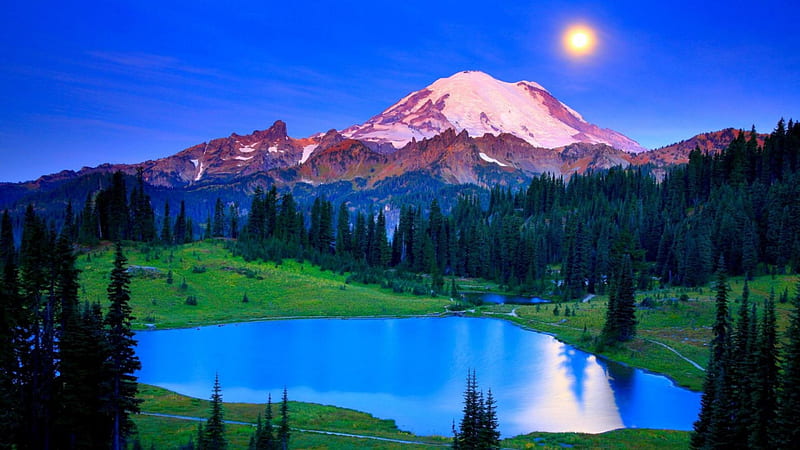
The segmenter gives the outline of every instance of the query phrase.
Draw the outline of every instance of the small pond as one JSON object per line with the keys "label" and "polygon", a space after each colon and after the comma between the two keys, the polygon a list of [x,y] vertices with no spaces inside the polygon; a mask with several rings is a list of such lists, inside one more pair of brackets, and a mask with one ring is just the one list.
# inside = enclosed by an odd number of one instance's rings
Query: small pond
{"label": "small pond", "polygon": [[538,297],[515,296],[495,293],[463,293],[462,296],[465,300],[469,301],[475,304],[513,304],[526,305],[550,303],[550,300],[543,299]]}

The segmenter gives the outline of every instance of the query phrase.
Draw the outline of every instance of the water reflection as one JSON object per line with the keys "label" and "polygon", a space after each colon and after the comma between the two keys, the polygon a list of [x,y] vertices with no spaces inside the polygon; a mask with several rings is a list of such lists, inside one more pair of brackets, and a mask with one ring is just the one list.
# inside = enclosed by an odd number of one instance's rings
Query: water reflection
{"label": "water reflection", "polygon": [[690,429],[699,409],[699,395],[676,387],[665,378],[604,361],[559,342],[547,335],[526,331],[500,320],[459,318],[423,319],[357,320],[309,320],[281,321],[138,333],[138,353],[144,366],[139,375],[141,382],[162,386],[191,396],[208,398],[215,372],[219,372],[225,401],[264,402],[269,391],[276,399],[285,385],[293,399],[353,408],[395,420],[400,428],[424,435],[433,434],[449,435],[451,422],[460,418],[462,393],[467,370],[475,367],[481,387],[491,388],[497,401],[502,434],[508,436],[535,431],[570,431],[599,432],[622,427]]}

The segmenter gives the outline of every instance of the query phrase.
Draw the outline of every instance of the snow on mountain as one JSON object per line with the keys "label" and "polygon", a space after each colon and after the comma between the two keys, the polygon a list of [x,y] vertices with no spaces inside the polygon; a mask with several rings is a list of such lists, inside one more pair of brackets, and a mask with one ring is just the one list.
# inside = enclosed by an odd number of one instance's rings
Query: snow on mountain
{"label": "snow on mountain", "polygon": [[619,149],[636,153],[646,150],[636,142],[615,131],[598,127],[585,121],[581,115],[558,100],[539,84],[528,81],[510,83],[497,80],[487,74],[477,71],[466,71],[438,80],[426,88],[410,94],[383,112],[364,123],[347,128],[340,133],[349,138],[378,143],[390,143],[398,149],[411,141],[435,136],[450,128],[459,132],[465,129],[471,137],[479,137],[487,133],[497,135],[504,133],[513,134],[536,147],[555,148],[578,142],[607,144]]}

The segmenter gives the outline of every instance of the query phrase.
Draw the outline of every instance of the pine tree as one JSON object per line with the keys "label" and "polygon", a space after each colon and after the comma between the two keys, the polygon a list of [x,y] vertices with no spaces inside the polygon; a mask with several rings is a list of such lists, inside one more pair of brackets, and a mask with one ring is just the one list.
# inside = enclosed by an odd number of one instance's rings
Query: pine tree
{"label": "pine tree", "polygon": [[229,228],[229,237],[236,240],[239,236],[239,219],[238,206],[235,204],[231,204],[229,208],[229,215],[228,213],[230,223]]}
{"label": "pine tree", "polygon": [[732,340],[732,354],[737,356],[731,363],[731,380],[733,384],[732,389],[734,393],[733,429],[732,442],[748,442],[749,428],[754,418],[754,414],[752,410],[752,397],[755,381],[752,377],[755,369],[753,358],[754,354],[754,339],[751,324],[756,319],[750,316],[749,287],[747,280],[745,279],[735,328]]}
{"label": "pine tree", "polygon": [[633,269],[630,256],[626,253],[621,259],[619,268],[614,270],[615,274],[610,287],[609,298],[605,322],[602,333],[605,343],[624,342],[632,339],[635,334],[635,297]]}
{"label": "pine tree", "polygon": [[42,220],[36,214],[31,204],[26,208],[19,254],[19,285],[21,299],[24,305],[18,318],[17,338],[20,345],[17,348],[20,367],[19,373],[21,394],[19,400],[21,429],[19,439],[33,447],[47,447],[51,445],[52,429],[52,416],[51,411],[55,372],[53,359],[54,341],[54,300],[47,293],[50,284],[51,252],[52,247],[47,228]]}
{"label": "pine tree", "polygon": [[254,450],[274,450],[276,443],[272,423],[273,418],[271,396],[272,395],[268,394],[268,401],[265,409],[263,425],[257,430],[254,441]]}
{"label": "pine tree", "polygon": [[496,413],[496,403],[491,391],[489,388],[484,403],[484,409],[481,415],[480,424],[479,436],[482,448],[489,449],[500,449],[500,434],[498,430],[499,425]]}
{"label": "pine tree", "polygon": [[290,435],[287,388],[284,388],[280,410],[280,414],[281,416],[277,431],[277,444],[281,450],[288,450],[289,446]]}
{"label": "pine tree", "polygon": [[336,252],[337,255],[345,255],[351,253],[352,234],[350,228],[350,221],[349,212],[345,203],[341,202],[339,208],[337,219]]}
{"label": "pine tree", "polygon": [[136,343],[131,326],[132,317],[130,303],[130,275],[126,269],[127,260],[123,253],[121,244],[117,243],[115,247],[115,256],[110,283],[107,289],[110,304],[105,320],[109,354],[108,366],[110,390],[107,407],[113,420],[111,433],[113,450],[122,450],[126,437],[134,427],[128,415],[138,413],[141,400],[136,398],[138,388],[134,374],[142,366],[134,350]]}
{"label": "pine tree", "polygon": [[770,436],[773,435],[775,415],[777,405],[776,388],[778,384],[778,369],[776,349],[777,341],[774,290],[765,302],[764,309],[756,343],[754,383],[752,397],[752,401],[754,416],[750,429],[750,436],[748,442],[750,448],[757,449],[761,448],[765,449],[770,448]]}
{"label": "pine tree", "polygon": [[714,337],[711,342],[711,352],[703,388],[703,394],[701,400],[701,409],[698,420],[694,423],[694,431],[691,437],[691,448],[726,448],[730,443],[727,438],[731,430],[730,416],[732,408],[730,387],[731,345],[731,327],[729,321],[727,299],[728,295],[727,278],[724,271],[724,265],[721,259],[716,284],[716,317],[712,329]]}
{"label": "pine tree", "polygon": [[225,435],[224,413],[223,409],[221,389],[218,374],[216,374],[211,399],[210,415],[205,426],[204,437],[204,444],[203,448],[207,450],[223,450],[227,448],[227,441]]}
{"label": "pine tree", "polygon": [[19,341],[18,320],[22,314],[17,282],[16,253],[13,236],[11,217],[6,209],[3,214],[0,224],[0,448],[12,448],[20,422],[17,400],[19,394],[18,387],[15,383],[15,375],[19,372],[17,362],[17,348],[25,343]]}
{"label": "pine tree", "polygon": [[218,197],[215,203],[215,207],[213,223],[213,227],[211,230],[211,237],[223,237],[225,234],[225,218],[224,205],[221,199]]}
{"label": "pine tree", "polygon": [[462,449],[488,449],[499,448],[499,435],[495,401],[490,390],[485,400],[483,394],[479,391],[475,371],[468,372],[464,397],[463,415],[458,428],[453,424],[454,437],[453,442],[453,448]]}
{"label": "pine tree", "polygon": [[170,212],[169,202],[166,202],[164,208],[164,213],[160,238],[163,245],[171,245],[173,242],[173,238],[171,225]]}
{"label": "pine tree", "polygon": [[790,315],[788,327],[786,331],[785,344],[782,350],[781,358],[782,362],[778,393],[778,407],[775,427],[772,431],[776,447],[785,449],[800,448],[800,430],[798,426],[800,422],[800,282],[798,282],[797,293],[792,302],[793,309]]}
{"label": "pine tree", "polygon": [[174,227],[173,235],[175,244],[180,245],[184,244],[189,241],[187,241],[187,220],[185,210],[185,201],[181,200],[179,212],[175,222]]}

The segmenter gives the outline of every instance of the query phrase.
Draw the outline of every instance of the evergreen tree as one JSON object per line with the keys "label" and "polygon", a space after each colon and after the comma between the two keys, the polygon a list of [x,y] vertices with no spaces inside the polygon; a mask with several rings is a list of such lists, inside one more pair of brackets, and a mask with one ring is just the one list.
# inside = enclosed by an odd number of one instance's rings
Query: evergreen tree
{"label": "evergreen tree", "polygon": [[263,425],[259,424],[260,425],[256,432],[253,447],[256,450],[272,450],[276,447],[276,443],[272,424],[273,416],[272,410],[271,395],[268,393],[268,401],[265,409]]}
{"label": "evergreen tree", "polygon": [[223,409],[221,389],[218,375],[215,375],[215,380],[212,392],[211,400],[210,415],[206,424],[204,432],[203,448],[207,450],[223,450],[227,448],[227,441],[225,435],[224,413]]}
{"label": "evergreen tree", "polygon": [[462,449],[490,449],[499,448],[499,436],[495,402],[490,390],[485,401],[482,393],[478,389],[475,371],[468,372],[464,398],[463,416],[458,428],[453,424],[454,437],[453,442],[453,448]]}
{"label": "evergreen tree", "polygon": [[52,411],[55,375],[55,367],[53,358],[55,339],[54,333],[55,305],[54,296],[47,295],[51,282],[51,250],[53,246],[46,226],[33,209],[31,204],[26,208],[19,254],[19,285],[21,299],[24,305],[18,320],[17,338],[20,345],[17,347],[20,369],[18,374],[21,392],[20,401],[20,431],[19,440],[34,448],[39,447],[46,448],[52,445]]}
{"label": "evergreen tree", "polygon": [[185,201],[181,200],[179,212],[175,222],[174,227],[173,235],[175,244],[180,245],[184,244],[188,242],[187,237],[187,221],[185,209]]}
{"label": "evergreen tree", "polygon": [[109,354],[108,370],[110,390],[107,407],[112,419],[112,449],[119,450],[124,447],[125,439],[134,427],[129,416],[134,413],[138,413],[141,400],[136,398],[138,388],[134,373],[142,367],[134,349],[136,344],[131,326],[132,317],[130,303],[130,275],[126,269],[127,260],[123,254],[121,243],[115,245],[115,256],[110,283],[107,289],[110,304],[105,321]]}
{"label": "evergreen tree", "polygon": [[211,237],[223,237],[225,234],[225,218],[224,205],[221,199],[218,197],[215,203],[215,207],[213,223],[213,227],[211,230]]}
{"label": "evergreen tree", "polygon": [[786,331],[785,344],[782,350],[781,358],[782,362],[778,393],[778,406],[775,427],[773,431],[774,442],[778,448],[788,449],[800,448],[800,430],[798,426],[800,422],[800,282],[798,282],[797,293],[792,302],[793,307],[789,320],[789,325]]}
{"label": "evergreen tree", "polygon": [[754,419],[754,413],[752,409],[752,398],[755,382],[753,378],[755,368],[754,361],[754,344],[755,338],[752,334],[751,323],[756,319],[751,316],[749,297],[749,286],[747,280],[745,279],[738,312],[738,319],[733,333],[732,344],[732,355],[737,355],[732,361],[730,378],[733,384],[732,388],[734,392],[733,429],[732,442],[746,443],[749,437],[750,425]]}
{"label": "evergreen tree", "polygon": [[19,338],[18,321],[22,314],[17,282],[16,256],[11,219],[7,209],[3,214],[0,224],[0,448],[11,448],[15,439],[20,419],[17,401],[19,393],[15,375],[19,372],[17,361],[17,349],[25,344]]}
{"label": "evergreen tree", "polygon": [[729,320],[727,300],[728,296],[727,278],[723,269],[724,265],[721,259],[716,284],[716,317],[712,329],[714,337],[711,342],[711,352],[701,399],[701,409],[698,420],[694,423],[694,431],[691,437],[691,448],[727,448],[734,443],[729,441],[731,426],[731,414],[733,403],[731,397],[730,381],[731,371],[731,326]]}
{"label": "evergreen tree", "polygon": [[496,413],[496,403],[492,394],[491,389],[488,389],[484,405],[484,409],[480,418],[480,425],[479,436],[482,448],[489,449],[500,449],[500,434],[498,430],[499,425]]}
{"label": "evergreen tree", "polygon": [[[778,364],[776,350],[777,341],[774,290],[769,297],[765,302],[756,344],[754,373],[753,378],[754,382],[752,396],[752,401],[754,416],[751,424],[748,445],[754,449],[764,449],[771,448],[769,436],[773,435],[775,415],[777,404],[776,390],[778,383]],[[754,317],[750,319],[755,321]]]}
{"label": "evergreen tree", "polygon": [[91,245],[96,243],[99,237],[98,232],[99,223],[94,204],[93,198],[91,193],[88,193],[85,201],[84,206],[80,214],[80,223],[78,235],[78,240],[79,242]]}
{"label": "evergreen tree", "polygon": [[164,213],[160,237],[162,244],[167,245],[171,245],[173,242],[173,238],[171,225],[170,212],[169,202],[167,200],[164,207]]}
{"label": "evergreen tree", "polygon": [[605,322],[602,333],[604,340],[608,343],[629,341],[635,334],[635,301],[634,278],[630,255],[626,254],[621,259],[619,268],[615,270],[615,275],[610,288],[608,305]]}
{"label": "evergreen tree", "polygon": [[280,410],[280,414],[281,416],[277,431],[277,444],[281,450],[288,450],[290,437],[289,417],[288,406],[288,396],[286,388],[284,388],[283,393]]}
{"label": "evergreen tree", "polygon": [[239,219],[238,206],[235,204],[231,204],[229,207],[229,214],[228,212],[229,220],[229,237],[236,240],[239,236]]}
{"label": "evergreen tree", "polygon": [[349,211],[345,203],[340,203],[337,219],[336,245],[335,247],[337,255],[346,255],[351,253],[352,234],[350,228],[350,222]]}

